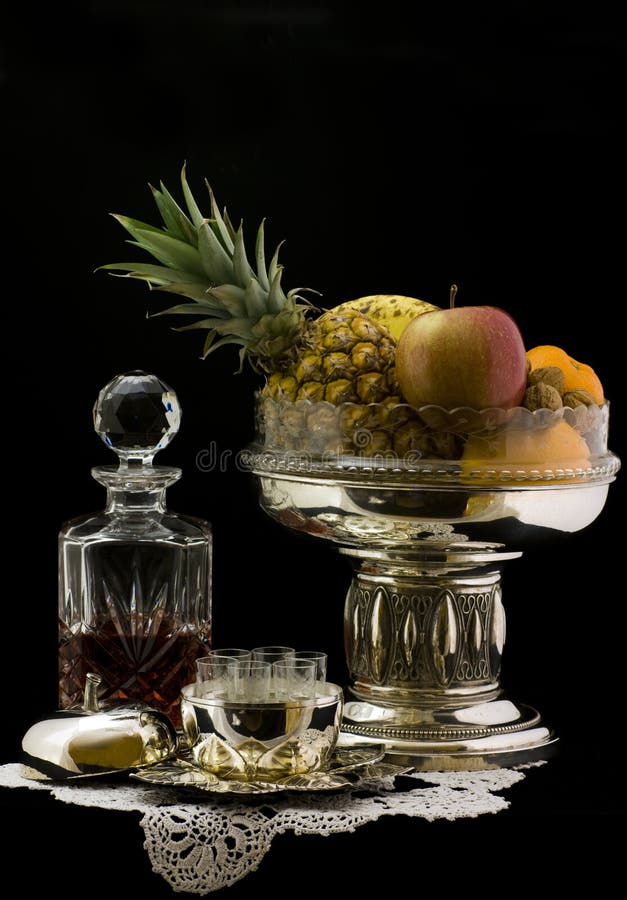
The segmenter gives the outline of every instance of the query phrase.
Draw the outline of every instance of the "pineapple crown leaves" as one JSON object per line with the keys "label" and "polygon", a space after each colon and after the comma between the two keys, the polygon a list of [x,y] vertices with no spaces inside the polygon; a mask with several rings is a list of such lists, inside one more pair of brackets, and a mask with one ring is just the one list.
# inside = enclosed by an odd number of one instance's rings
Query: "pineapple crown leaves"
{"label": "pineapple crown leaves", "polygon": [[108,264],[98,267],[118,277],[128,277],[146,282],[150,289],[176,295],[192,302],[182,302],[152,315],[196,316],[198,320],[174,330],[207,330],[202,353],[204,359],[221,345],[234,344],[240,347],[240,372],[246,357],[256,371],[274,372],[288,356],[303,333],[305,315],[315,307],[299,292],[312,290],[298,287],[285,293],[281,284],[283,268],[278,259],[282,244],[278,245],[267,266],[265,252],[264,219],[258,228],[255,247],[255,270],[250,264],[246,252],[242,223],[235,229],[225,208],[221,214],[210,184],[205,182],[210,197],[211,217],[205,217],[199,208],[188,184],[184,165],[181,172],[181,183],[186,212],[176,201],[161,181],[159,189],[149,185],[164,225],[160,228],[120,214],[113,216],[132,237],[126,242],[149,253],[157,263],[128,262]]}

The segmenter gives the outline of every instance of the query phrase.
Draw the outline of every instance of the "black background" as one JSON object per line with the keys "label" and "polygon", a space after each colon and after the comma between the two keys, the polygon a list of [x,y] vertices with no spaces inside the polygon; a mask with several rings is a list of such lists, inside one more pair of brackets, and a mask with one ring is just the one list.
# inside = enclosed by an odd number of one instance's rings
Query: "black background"
{"label": "black background", "polygon": [[[221,645],[286,642],[328,649],[332,677],[345,683],[341,614],[349,567],[330,547],[298,538],[272,523],[259,511],[253,483],[234,463],[235,454],[252,439],[253,372],[235,376],[236,354],[226,349],[202,363],[200,336],[175,334],[164,319],[145,318],[165,305],[142,286],[93,272],[102,263],[137,257],[110,211],[157,223],[148,184],[162,180],[177,197],[183,160],[194,191],[202,197],[204,176],[236,222],[243,218],[250,249],[260,219],[265,218],[269,248],[283,240],[284,286],[318,289],[322,307],[376,292],[414,295],[443,306],[451,281],[459,284],[458,304],[502,306],[518,321],[527,345],[557,344],[598,371],[612,405],[611,450],[624,457],[624,222],[623,95],[625,36],[619,3],[385,4],[385,9],[365,10],[361,4],[97,0],[46,6],[6,23],[3,75],[4,362],[5,536],[3,761],[15,760],[24,729],[56,705],[56,535],[65,519],[102,507],[103,491],[90,477],[90,466],[113,462],[91,427],[91,407],[100,388],[116,373],[136,368],[154,371],[174,387],[184,408],[181,432],[159,461],[183,468],[183,480],[168,492],[171,508],[210,519],[215,529],[214,632]],[[257,872],[228,893],[239,897],[273,884],[289,865],[298,865],[313,896],[329,883],[366,890],[376,873],[389,876],[391,859],[404,886],[440,884],[433,868],[415,869],[439,847],[452,847],[465,874],[512,876],[547,861],[555,884],[576,861],[602,883],[611,871],[606,843],[624,819],[622,698],[625,631],[624,594],[618,558],[625,490],[619,474],[600,519],[560,547],[536,547],[504,572],[508,636],[503,676],[510,693],[540,708],[561,736],[561,755],[508,793],[509,811],[475,821],[426,823],[400,817],[336,838],[281,838]],[[102,893],[121,884],[113,862],[125,869],[124,885],[170,896],[166,883],[150,871],[135,816],[67,808],[38,794],[2,791],[0,810],[14,826],[0,853],[17,872],[43,852],[52,864],[28,875],[35,888],[65,881],[55,866],[70,865],[77,879],[85,876],[104,847],[108,862],[97,875]],[[196,455],[213,446],[223,465],[203,472]],[[566,850],[556,849],[555,832],[566,839]]]}

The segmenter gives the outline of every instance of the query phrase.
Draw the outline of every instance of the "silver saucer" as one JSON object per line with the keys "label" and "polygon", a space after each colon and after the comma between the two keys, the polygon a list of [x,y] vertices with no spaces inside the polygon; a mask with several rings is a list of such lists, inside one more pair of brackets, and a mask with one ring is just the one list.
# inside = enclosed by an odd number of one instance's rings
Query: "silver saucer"
{"label": "silver saucer", "polygon": [[275,782],[257,781],[241,781],[221,779],[200,768],[182,756],[152,766],[148,769],[133,773],[131,777],[152,784],[188,788],[215,793],[239,795],[253,795],[292,791],[329,791],[350,787],[361,781],[405,774],[413,770],[411,766],[394,765],[383,761],[385,749],[381,744],[363,747],[338,748],[333,752],[328,767],[323,770],[302,775],[292,775]]}

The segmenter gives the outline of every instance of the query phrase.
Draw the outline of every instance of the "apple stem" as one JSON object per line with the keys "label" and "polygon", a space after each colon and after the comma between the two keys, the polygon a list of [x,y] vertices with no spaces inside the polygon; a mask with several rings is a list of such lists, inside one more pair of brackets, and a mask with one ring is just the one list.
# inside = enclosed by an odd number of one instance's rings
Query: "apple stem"
{"label": "apple stem", "polygon": [[452,284],[450,288],[450,309],[454,308],[455,304],[455,300],[458,290],[457,284]]}

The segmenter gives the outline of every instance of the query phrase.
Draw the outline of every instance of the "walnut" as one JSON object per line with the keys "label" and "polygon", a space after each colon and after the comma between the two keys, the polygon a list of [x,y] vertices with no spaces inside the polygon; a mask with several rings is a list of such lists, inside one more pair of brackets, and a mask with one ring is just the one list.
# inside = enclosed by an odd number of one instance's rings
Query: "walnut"
{"label": "walnut", "polygon": [[590,392],[585,389],[579,389],[566,392],[563,397],[563,405],[572,408],[582,405],[588,406],[595,405],[596,401]]}
{"label": "walnut", "polygon": [[531,411],[533,411],[544,408],[554,410],[561,408],[563,404],[561,396],[556,388],[543,382],[539,382],[527,388],[523,398],[522,405]]}
{"label": "walnut", "polygon": [[539,383],[543,383],[549,385],[557,390],[560,396],[564,393],[565,387],[565,377],[562,369],[556,366],[548,366],[531,370],[528,375],[527,385],[528,387]]}

